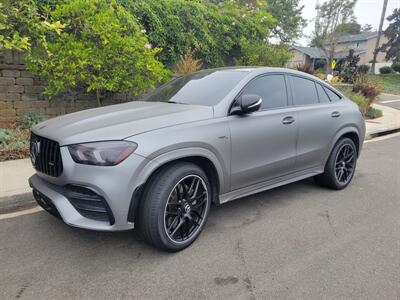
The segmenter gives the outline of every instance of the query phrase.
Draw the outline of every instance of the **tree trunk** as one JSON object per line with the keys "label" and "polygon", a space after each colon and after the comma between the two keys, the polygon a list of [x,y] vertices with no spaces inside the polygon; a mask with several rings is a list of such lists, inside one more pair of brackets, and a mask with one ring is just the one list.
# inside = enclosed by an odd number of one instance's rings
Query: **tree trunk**
{"label": "tree trunk", "polygon": [[373,59],[371,67],[371,73],[374,74],[375,74],[375,67],[378,51],[382,29],[385,17],[388,0],[384,0],[382,11],[379,28],[378,30],[378,34],[374,51]]}
{"label": "tree trunk", "polygon": [[101,94],[99,89],[96,90],[96,95],[97,103],[99,107],[102,105],[101,100]]}

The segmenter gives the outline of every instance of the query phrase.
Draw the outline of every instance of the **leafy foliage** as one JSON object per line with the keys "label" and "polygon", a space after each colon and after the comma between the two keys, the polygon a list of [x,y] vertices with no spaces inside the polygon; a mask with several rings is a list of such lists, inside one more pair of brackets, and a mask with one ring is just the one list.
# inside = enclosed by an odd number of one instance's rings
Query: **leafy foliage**
{"label": "leafy foliage", "polygon": [[380,51],[386,52],[386,57],[385,55],[386,60],[391,60],[395,62],[400,62],[400,8],[396,8],[393,12],[387,19],[390,23],[386,30],[385,29],[384,35],[389,39],[386,43],[381,46]]}
{"label": "leafy foliage", "polygon": [[373,119],[377,118],[382,117],[383,114],[381,110],[378,109],[373,107],[369,107],[366,113],[366,117],[369,119]]}
{"label": "leafy foliage", "polygon": [[370,68],[370,66],[365,64],[361,65],[359,65],[357,69],[358,69],[358,73],[361,74],[367,74],[369,72]]}
{"label": "leafy foliage", "polygon": [[341,77],[345,83],[352,83],[356,80],[358,73],[358,69],[357,65],[360,59],[359,55],[354,55],[354,50],[350,48],[349,52],[341,66],[339,68]]}
{"label": "leafy foliage", "polygon": [[382,89],[378,83],[371,81],[355,84],[353,86],[353,92],[358,93],[360,92],[363,96],[367,98],[370,104],[374,103],[373,102],[381,92]]}
{"label": "leafy foliage", "polygon": [[258,66],[262,66],[281,67],[290,59],[291,55],[286,46],[284,45],[272,45],[265,42],[252,42],[244,38],[240,40],[240,45],[242,54],[241,57],[235,60],[236,65]]}
{"label": "leafy foliage", "polygon": [[361,31],[361,26],[362,25],[358,24],[355,20],[347,23],[345,23],[339,24],[335,29],[335,35],[338,36],[350,35],[355,34],[359,34]]}
{"label": "leafy foliage", "polygon": [[400,73],[400,62],[398,63],[393,63],[391,67],[394,71]]}
{"label": "leafy foliage", "polygon": [[[275,21],[273,17],[265,10],[265,3],[248,3],[244,4],[239,1],[221,1],[216,4],[209,2],[190,0],[145,0],[129,1],[125,0],[125,7],[138,17],[152,44],[163,49],[159,56],[162,62],[172,68],[189,49],[196,49],[196,57],[202,60],[205,67],[215,67],[230,65],[248,55],[248,48],[244,48],[247,44],[243,39],[256,44],[258,49],[262,42],[268,44],[266,40]],[[274,65],[278,64],[274,61]]]}
{"label": "leafy foliage", "polygon": [[279,40],[286,43],[295,41],[297,39],[302,36],[302,30],[305,26],[307,22],[302,16],[302,11],[304,7],[299,5],[300,0],[267,0],[267,11],[276,19],[276,23],[273,25],[272,32],[274,36],[278,37]]}
{"label": "leafy foliage", "polygon": [[36,38],[40,30],[42,26],[40,22],[40,18],[37,7],[33,0],[5,0],[0,3],[0,48],[19,50],[19,51],[31,48],[32,38]]}
{"label": "leafy foliage", "polygon": [[34,126],[46,120],[46,118],[44,115],[35,113],[30,113],[32,114],[27,114],[22,116],[19,121],[19,126],[20,128],[29,129]]}
{"label": "leafy foliage", "polygon": [[392,73],[392,69],[388,66],[384,66],[380,68],[379,69],[380,74],[388,74]]}
{"label": "leafy foliage", "polygon": [[[336,41],[337,37],[343,33],[337,34],[336,29],[341,24],[352,23],[355,21],[354,8],[357,0],[329,0],[319,5],[316,6],[317,14],[315,22],[315,27],[311,43],[312,46],[316,46],[322,49],[327,57],[328,67],[329,69],[333,58],[337,42]],[[342,25],[344,28],[346,25]]]}
{"label": "leafy foliage", "polygon": [[181,56],[181,58],[177,65],[176,71],[176,75],[180,76],[193,72],[197,71],[201,69],[202,63],[200,59],[196,59],[194,56],[194,52],[193,50],[189,50],[184,56]]}
{"label": "leafy foliage", "polygon": [[347,97],[356,104],[357,104],[361,113],[365,116],[367,112],[369,107],[369,103],[367,98],[361,93],[355,93],[350,91],[345,93],[346,97]]}
{"label": "leafy foliage", "polygon": [[162,49],[151,47],[144,33],[142,33],[136,19],[120,5],[116,1],[98,0],[74,0],[59,4],[53,8],[43,8],[47,14],[41,14],[41,28],[37,32],[35,42],[37,46],[30,51],[27,56],[27,62],[28,68],[42,77],[49,79],[45,92],[50,95],[55,95],[68,89],[81,87],[89,92],[94,90],[100,99],[100,93],[105,91],[118,92],[125,92],[129,90],[133,95],[143,92],[166,78],[168,73],[163,66],[155,57]]}

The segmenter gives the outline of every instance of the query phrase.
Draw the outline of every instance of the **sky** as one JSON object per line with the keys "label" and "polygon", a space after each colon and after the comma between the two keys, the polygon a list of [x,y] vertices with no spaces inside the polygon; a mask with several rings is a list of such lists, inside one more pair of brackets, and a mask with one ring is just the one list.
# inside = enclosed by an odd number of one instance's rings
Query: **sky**
{"label": "sky", "polygon": [[[374,30],[378,29],[384,0],[358,0],[355,9],[355,13],[358,23],[362,25],[371,24]],[[308,43],[310,39],[306,37],[311,35],[313,31],[316,14],[315,7],[318,1],[320,4],[326,1],[324,0],[300,0],[300,5],[304,5],[303,13],[303,17],[308,20],[308,24],[303,31],[305,36],[298,41],[297,42],[305,47]],[[395,8],[400,8],[400,0],[388,0],[388,3],[386,13],[386,17],[390,15]],[[383,28],[385,29],[388,25],[388,21],[385,20]]]}

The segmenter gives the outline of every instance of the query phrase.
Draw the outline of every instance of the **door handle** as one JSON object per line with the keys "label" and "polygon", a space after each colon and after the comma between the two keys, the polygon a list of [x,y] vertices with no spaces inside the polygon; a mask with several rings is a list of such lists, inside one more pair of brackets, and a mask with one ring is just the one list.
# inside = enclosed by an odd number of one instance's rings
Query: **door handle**
{"label": "door handle", "polygon": [[335,118],[340,117],[341,113],[337,111],[335,111],[331,113],[331,117]]}
{"label": "door handle", "polygon": [[286,125],[291,124],[296,120],[291,116],[288,116],[282,119],[282,123]]}

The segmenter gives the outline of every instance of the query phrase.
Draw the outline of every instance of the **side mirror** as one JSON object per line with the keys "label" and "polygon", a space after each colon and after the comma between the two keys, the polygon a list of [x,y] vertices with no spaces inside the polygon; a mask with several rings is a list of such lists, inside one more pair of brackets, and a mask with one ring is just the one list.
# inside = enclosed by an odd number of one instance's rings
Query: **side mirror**
{"label": "side mirror", "polygon": [[258,95],[254,94],[244,94],[237,98],[235,102],[235,106],[231,109],[231,114],[248,114],[259,110],[261,106],[262,102],[262,98]]}

